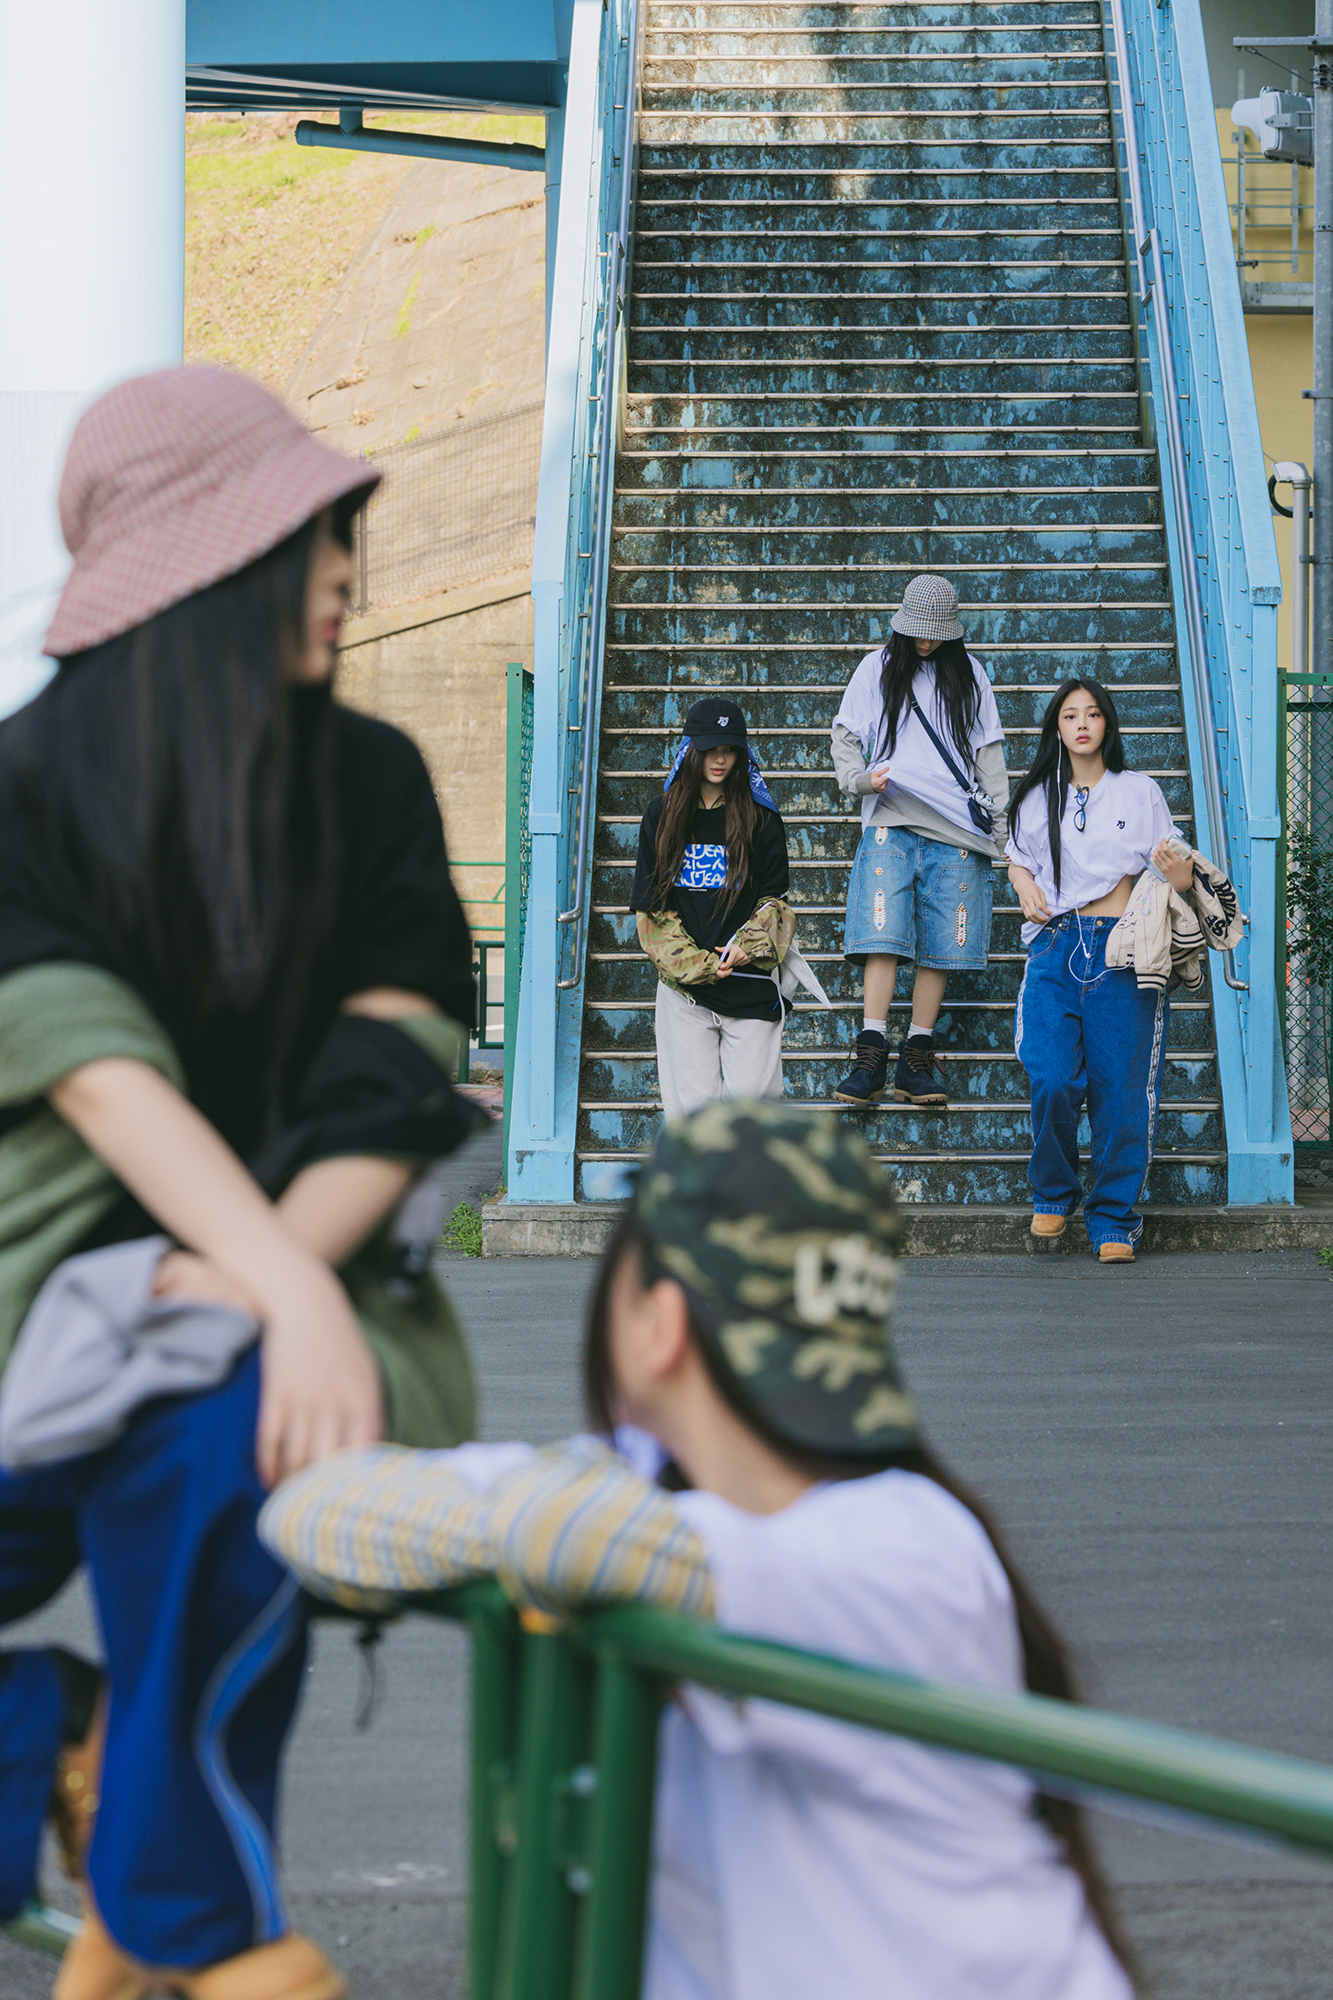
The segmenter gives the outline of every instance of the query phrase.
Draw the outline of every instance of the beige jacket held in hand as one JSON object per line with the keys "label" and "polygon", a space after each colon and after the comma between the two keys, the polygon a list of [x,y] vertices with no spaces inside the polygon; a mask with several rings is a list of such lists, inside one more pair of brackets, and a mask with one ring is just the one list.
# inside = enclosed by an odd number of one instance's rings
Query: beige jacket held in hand
{"label": "beige jacket held in hand", "polygon": [[1134,970],[1139,989],[1161,991],[1178,982],[1190,994],[1197,994],[1203,986],[1202,956],[1207,948],[1222,951],[1236,948],[1244,932],[1234,885],[1210,862],[1177,839],[1169,843],[1174,854],[1193,858],[1194,882],[1182,896],[1151,866],[1138,877],[1125,912],[1108,935],[1105,959],[1108,968]]}

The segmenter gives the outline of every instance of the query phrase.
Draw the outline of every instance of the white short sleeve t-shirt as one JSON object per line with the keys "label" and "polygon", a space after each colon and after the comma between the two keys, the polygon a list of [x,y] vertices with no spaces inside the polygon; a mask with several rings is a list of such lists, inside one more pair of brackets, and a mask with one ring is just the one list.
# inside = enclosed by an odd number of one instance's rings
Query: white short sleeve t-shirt
{"label": "white short sleeve t-shirt", "polygon": [[[661,1733],[653,1889],[643,2000],[1131,2000],[1131,1987],[1088,1911],[1081,1883],[1032,1809],[1033,1783],[1021,1773],[756,1699],[739,1702],[687,1686],[665,1712]],[[815,1488],[776,1515],[751,1516],[710,1493],[689,1492],[674,1501],[708,1546],[722,1626],[885,1668],[1013,1692],[1023,1685],[1019,1638],[1007,1578],[977,1519],[930,1479],[893,1471]]]}
{"label": "white short sleeve t-shirt", "polygon": [[[972,831],[967,798],[909,704],[899,719],[896,742],[889,761],[890,779],[883,795],[868,794],[862,801],[862,823],[869,825],[881,798],[894,804],[894,795],[904,793],[928,806],[951,823]],[[879,753],[885,737],[881,684],[883,651],[877,650],[863,657],[847,686],[835,720],[859,739],[867,762],[877,766],[886,760]],[[984,745],[1005,739],[991,682],[980,664],[969,655],[979,692],[979,716],[968,741],[973,754]],[[911,692],[966,776],[966,765],[959,758],[938,696],[933,667],[928,659],[920,663]]]}
{"label": "white short sleeve t-shirt", "polygon": [[[1075,789],[1071,784],[1060,826],[1061,884],[1056,890],[1044,790],[1035,790],[1024,797],[1017,818],[1011,815],[1006,856],[1029,870],[1043,893],[1052,917],[1080,908],[1109,894],[1125,875],[1136,877],[1147,867],[1153,849],[1162,838],[1184,838],[1173,823],[1170,809],[1158,783],[1143,773],[1127,771],[1105,774],[1087,795],[1082,832],[1074,824],[1078,807]],[[1029,921],[1022,926],[1022,942],[1027,946],[1043,926]]]}

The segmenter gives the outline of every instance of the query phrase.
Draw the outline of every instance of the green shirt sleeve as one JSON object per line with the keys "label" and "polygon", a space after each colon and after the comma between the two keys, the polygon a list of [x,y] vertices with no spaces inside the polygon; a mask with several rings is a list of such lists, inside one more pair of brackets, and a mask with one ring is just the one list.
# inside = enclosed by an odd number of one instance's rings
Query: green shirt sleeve
{"label": "green shirt sleeve", "polygon": [[185,1087],[180,1062],[166,1034],[142,1000],[124,983],[105,970],[76,963],[51,962],[24,968],[0,978],[0,1108],[20,1104],[46,1094],[61,1079],[89,1062],[117,1057],[145,1062],[179,1088]]}

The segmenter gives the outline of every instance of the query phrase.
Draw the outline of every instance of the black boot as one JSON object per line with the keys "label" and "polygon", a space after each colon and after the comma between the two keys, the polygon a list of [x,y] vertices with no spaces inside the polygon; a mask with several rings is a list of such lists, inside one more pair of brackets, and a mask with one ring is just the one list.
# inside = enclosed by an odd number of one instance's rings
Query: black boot
{"label": "black boot", "polygon": [[834,1096],[839,1101],[863,1109],[880,1100],[886,1087],[888,1055],[885,1036],[878,1031],[865,1030],[857,1037],[853,1067],[835,1089]]}
{"label": "black boot", "polygon": [[947,1104],[947,1092],[942,1086],[942,1071],[936,1061],[932,1036],[918,1035],[907,1039],[899,1051],[894,1080],[894,1093],[897,1101],[921,1106]]}

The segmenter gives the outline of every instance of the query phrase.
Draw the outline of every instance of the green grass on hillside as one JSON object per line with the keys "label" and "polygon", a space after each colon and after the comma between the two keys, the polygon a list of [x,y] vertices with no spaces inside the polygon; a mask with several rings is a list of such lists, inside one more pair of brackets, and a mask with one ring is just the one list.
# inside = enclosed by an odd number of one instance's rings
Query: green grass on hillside
{"label": "green grass on hillside", "polygon": [[[296,146],[293,133],[299,113],[247,116],[193,115],[186,120],[186,357],[222,361],[246,370],[281,392],[317,329],[353,260],[414,162],[409,158]],[[371,127],[531,144],[543,143],[540,118],[404,113],[369,117]]]}

